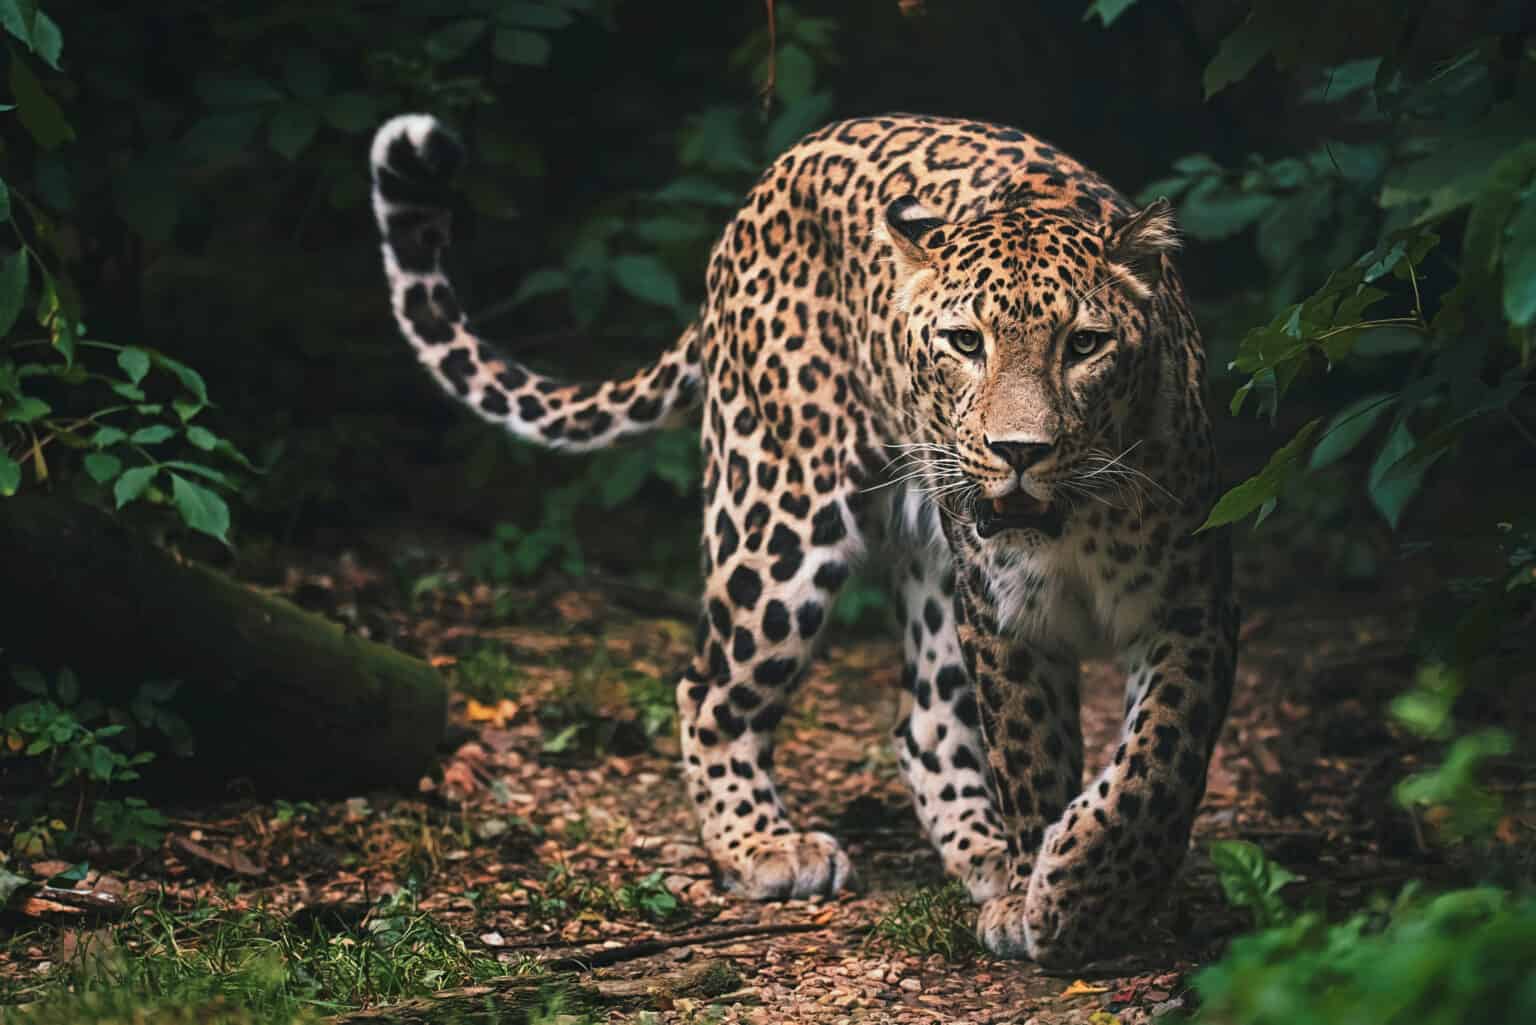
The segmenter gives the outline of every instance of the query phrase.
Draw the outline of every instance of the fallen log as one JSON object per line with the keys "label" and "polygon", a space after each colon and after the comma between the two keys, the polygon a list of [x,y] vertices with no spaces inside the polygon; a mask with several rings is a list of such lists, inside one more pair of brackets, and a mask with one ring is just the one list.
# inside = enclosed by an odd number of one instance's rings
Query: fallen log
{"label": "fallen log", "polygon": [[504,1025],[529,1021],[536,1013],[542,1022],[561,1014],[583,1014],[601,1009],[611,1011],[670,1010],[678,1000],[714,1001],[740,1003],[754,1001],[756,994],[742,988],[742,979],[728,960],[703,961],[674,971],[655,973],[636,979],[584,979],[576,972],[499,977],[471,987],[440,991],[429,996],[382,1007],[346,1013],[325,1020],[338,1025],[469,1025],[473,1023]]}
{"label": "fallen log", "polygon": [[377,786],[410,785],[429,767],[446,722],[446,690],[434,669],[417,659],[364,639],[276,597],[253,590],[214,569],[181,561],[96,509],[52,496],[28,495],[0,501],[0,554],[6,610],[0,617],[0,660],[52,669],[68,665],[99,701],[127,700],[145,680],[181,680],[171,709],[187,721],[196,747],[192,762],[164,756],[146,768],[149,781],[218,788],[240,778],[266,790],[313,794],[346,794]]}

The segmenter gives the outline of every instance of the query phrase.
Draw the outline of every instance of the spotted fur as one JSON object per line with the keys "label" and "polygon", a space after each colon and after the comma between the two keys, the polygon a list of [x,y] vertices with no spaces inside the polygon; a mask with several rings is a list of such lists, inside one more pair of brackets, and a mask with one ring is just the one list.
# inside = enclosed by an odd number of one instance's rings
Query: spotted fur
{"label": "spotted fur", "polygon": [[[980,934],[994,952],[1061,964],[1127,943],[1181,861],[1232,685],[1237,634],[1224,535],[1194,532],[1215,494],[1215,464],[1203,400],[1204,352],[1170,256],[1178,240],[1165,202],[1137,211],[1097,176],[1041,140],[999,125],[905,115],[835,122],[792,147],[766,171],[713,247],[698,318],[656,362],[629,377],[587,386],[557,383],[494,353],[475,336],[441,264],[449,233],[445,186],[460,158],[457,144],[431,117],[402,116],[381,127],[373,147],[374,199],[395,313],[404,335],[443,387],[520,438],[568,450],[600,447],[702,409],[705,592],[695,655],[677,687],[686,784],[707,847],[729,887],[763,900],[833,892],[850,881],[851,865],[833,837],[794,828],[772,782],[773,739],[849,569],[871,548],[891,565],[905,617],[905,711],[894,740],[919,818],[945,864],[981,905]],[[1118,656],[1127,673],[1124,730],[1111,762],[1084,783],[1077,668],[1084,655]]]}

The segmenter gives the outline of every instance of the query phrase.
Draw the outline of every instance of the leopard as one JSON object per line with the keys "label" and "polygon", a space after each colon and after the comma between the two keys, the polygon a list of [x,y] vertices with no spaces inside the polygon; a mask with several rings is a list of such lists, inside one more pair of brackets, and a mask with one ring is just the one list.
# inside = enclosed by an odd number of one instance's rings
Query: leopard
{"label": "leopard", "polygon": [[[886,575],[902,626],[901,712],[891,740],[917,819],[945,869],[979,906],[976,934],[993,955],[1058,966],[1080,964],[1149,942],[1146,925],[1181,866],[1234,683],[1238,627],[1229,536],[1201,526],[1219,491],[1217,462],[1205,400],[1206,352],[1173,258],[1182,240],[1166,199],[1135,205],[1084,165],[1044,140],[1002,124],[904,113],[839,120],[809,134],[771,162],[712,245],[705,270],[705,296],[672,345],[634,372],[588,383],[539,373],[482,338],[444,266],[452,241],[453,178],[466,156],[458,136],[432,115],[411,113],[383,123],[371,143],[372,198],[394,319],[416,356],[446,393],[523,442],[579,454],[665,427],[700,423],[703,594],[692,655],[676,686],[682,785],[719,883],[728,891],[762,901],[831,897],[857,883],[849,855],[831,834],[796,827],[774,782],[774,741],[852,570]],[[1106,764],[1086,778],[1079,687],[1085,658],[1106,661],[1124,673],[1123,722]]]}

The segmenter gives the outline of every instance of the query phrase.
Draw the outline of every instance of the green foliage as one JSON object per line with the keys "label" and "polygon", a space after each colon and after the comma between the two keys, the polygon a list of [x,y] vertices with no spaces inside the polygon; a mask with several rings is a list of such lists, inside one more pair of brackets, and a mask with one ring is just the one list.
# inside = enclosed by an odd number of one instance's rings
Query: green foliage
{"label": "green foliage", "polygon": [[56,970],[68,974],[69,987],[49,986],[43,999],[29,1003],[24,1012],[5,1007],[0,1021],[43,1023],[170,1021],[249,1023],[253,1025],[317,1020],[322,1016],[418,996],[507,974],[509,967],[466,946],[462,938],[419,909],[415,890],[409,886],[378,900],[359,926],[329,933],[317,923],[304,929],[269,909],[234,910],[205,905],[190,909],[151,904],[106,932],[108,939]]}
{"label": "green foliage", "polygon": [[455,667],[455,687],[466,696],[487,705],[493,705],[505,698],[515,696],[520,688],[522,673],[503,648],[497,645],[485,645],[460,658]]}
{"label": "green foliage", "polygon": [[1223,891],[1231,904],[1252,910],[1258,928],[1271,928],[1289,921],[1292,916],[1280,896],[1280,891],[1289,883],[1300,878],[1267,858],[1258,846],[1244,841],[1215,841],[1210,848],[1210,857],[1217,871]]}
{"label": "green foliage", "polygon": [[[176,751],[189,754],[191,741],[185,723],[164,705],[174,694],[177,686],[154,683],[142,685],[127,709],[109,709],[93,699],[82,698],[79,682],[69,669],[60,670],[51,685],[42,674],[28,667],[12,667],[12,679],[18,689],[32,698],[10,706],[0,717],[0,733],[4,733],[0,758],[21,760],[36,766],[48,775],[52,792],[39,792],[22,799],[16,806],[12,844],[19,853],[35,856],[66,842],[83,826],[112,847],[159,845],[167,820],[139,797],[106,798],[106,791],[140,779],[139,768],[155,759],[154,751],[139,750],[141,731],[156,730]],[[62,820],[69,813],[75,817],[73,827]],[[89,817],[82,821],[81,813],[88,809]]]}
{"label": "green foliage", "polygon": [[[1247,22],[1226,40],[1207,71],[1208,93],[1241,79],[1269,54],[1284,66],[1312,66],[1317,83],[1306,98],[1335,120],[1338,135],[1299,155],[1249,159],[1245,166],[1229,170],[1203,153],[1181,158],[1170,175],[1143,192],[1177,199],[1182,226],[1194,237],[1212,241],[1251,232],[1276,314],[1244,337],[1231,367],[1247,378],[1231,400],[1234,413],[1253,395],[1260,413],[1274,418],[1291,387],[1317,370],[1370,383],[1373,391],[1349,401],[1319,434],[1312,423],[1282,451],[1285,459],[1223,497],[1208,526],[1267,513],[1287,490],[1344,458],[1374,435],[1376,452],[1363,483],[1374,507],[1395,528],[1431,466],[1471,431],[1514,418],[1529,376],[1536,284],[1536,142],[1536,109],[1527,90],[1504,96],[1500,76],[1529,74],[1534,60],[1527,49],[1506,69],[1493,38],[1473,39],[1428,67],[1408,66],[1397,52],[1329,65],[1327,32],[1302,29],[1314,14],[1327,26],[1340,18],[1335,10],[1299,12],[1288,5],[1259,0]],[[1374,8],[1376,39],[1402,39],[1416,13]],[[1444,240],[1460,237],[1459,253]]]}
{"label": "green foliage", "polygon": [[[153,349],[88,338],[79,288],[65,270],[69,253],[60,241],[73,233],[41,202],[22,192],[15,181],[0,181],[0,224],[9,227],[19,247],[0,261],[0,497],[14,496],[23,485],[28,463],[35,483],[42,486],[59,471],[59,451],[68,450],[67,462],[83,495],[118,509],[141,499],[172,507],[186,527],[226,542],[231,517],[223,494],[238,489],[238,480],[215,462],[252,470],[251,464],[234,446],[194,420],[211,405],[204,379],[189,366]],[[50,150],[76,137],[59,106],[13,46],[9,74],[17,116],[40,148]],[[0,12],[6,31],[56,71],[63,41],[58,26],[34,4],[8,4]],[[29,307],[41,336],[16,327]]]}
{"label": "green foliage", "polygon": [[1203,970],[1194,980],[1203,1002],[1197,1022],[1245,1022],[1249,1025],[1457,1025],[1468,1022],[1507,1025],[1536,1019],[1536,981],[1529,972],[1529,952],[1536,948],[1536,899],[1492,888],[1462,890],[1427,898],[1410,887],[1385,913],[1360,913],[1339,924],[1330,924],[1317,913],[1303,913],[1287,924],[1234,940],[1224,960]]}
{"label": "green foliage", "polygon": [[922,956],[937,954],[952,962],[970,961],[983,951],[974,931],[975,910],[963,885],[953,880],[938,887],[924,887],[899,896],[875,924],[870,934],[870,943]]}
{"label": "green foliage", "polygon": [[660,679],[615,662],[607,647],[599,645],[588,662],[574,670],[569,685],[540,705],[538,715],[546,734],[541,750],[550,755],[578,754],[590,756],[644,747],[647,741],[673,730],[675,722],[675,702],[672,687]]}
{"label": "green foliage", "polygon": [[684,905],[665,887],[663,873],[658,870],[638,879],[624,882],[617,887],[576,874],[563,864],[551,867],[540,890],[530,892],[530,913],[535,919],[568,920],[574,915],[589,913],[612,917],[623,916],[639,917],[657,922],[665,922],[677,914]]}

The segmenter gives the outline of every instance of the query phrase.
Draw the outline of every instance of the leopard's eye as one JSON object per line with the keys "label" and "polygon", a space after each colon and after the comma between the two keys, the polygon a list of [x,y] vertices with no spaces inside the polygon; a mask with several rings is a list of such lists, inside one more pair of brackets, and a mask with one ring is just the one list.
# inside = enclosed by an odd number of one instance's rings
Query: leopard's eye
{"label": "leopard's eye", "polygon": [[940,336],[958,352],[968,356],[975,356],[982,349],[982,337],[979,332],[967,329],[951,329],[938,332]]}
{"label": "leopard's eye", "polygon": [[1068,345],[1070,356],[1074,361],[1084,359],[1094,354],[1107,342],[1110,336],[1108,332],[1096,331],[1079,331],[1074,333],[1069,337]]}

